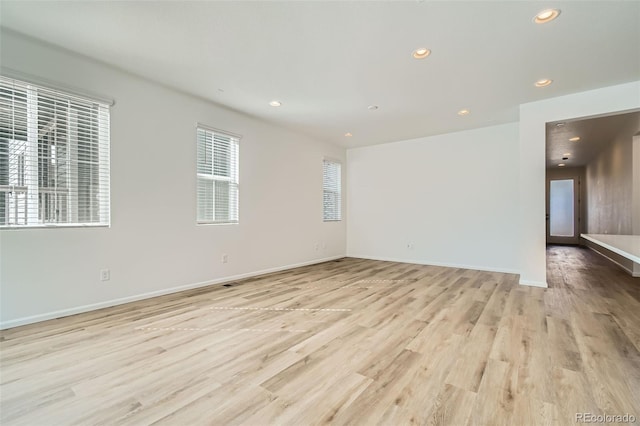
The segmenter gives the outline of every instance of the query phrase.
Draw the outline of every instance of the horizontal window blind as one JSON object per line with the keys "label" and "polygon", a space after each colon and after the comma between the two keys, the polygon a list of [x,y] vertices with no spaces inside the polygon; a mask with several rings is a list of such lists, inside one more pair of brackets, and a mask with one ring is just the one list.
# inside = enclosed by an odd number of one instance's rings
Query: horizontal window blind
{"label": "horizontal window blind", "polygon": [[239,193],[238,174],[239,158],[239,137],[198,126],[197,131],[197,219],[198,223],[238,223],[239,217],[238,207]]}
{"label": "horizontal window blind", "polygon": [[323,160],[323,217],[324,221],[341,221],[341,165],[340,163],[328,160]]}
{"label": "horizontal window blind", "polygon": [[108,225],[110,204],[109,177],[109,106],[99,102],[13,79],[0,76],[0,227],[75,226]]}

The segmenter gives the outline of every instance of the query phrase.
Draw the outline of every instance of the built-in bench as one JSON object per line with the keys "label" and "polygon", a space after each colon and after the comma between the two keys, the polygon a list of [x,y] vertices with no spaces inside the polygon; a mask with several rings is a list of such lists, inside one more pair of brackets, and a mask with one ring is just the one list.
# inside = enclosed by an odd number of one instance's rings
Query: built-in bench
{"label": "built-in bench", "polygon": [[617,264],[624,269],[634,277],[640,277],[640,235],[623,235],[601,234],[581,234],[582,243]]}

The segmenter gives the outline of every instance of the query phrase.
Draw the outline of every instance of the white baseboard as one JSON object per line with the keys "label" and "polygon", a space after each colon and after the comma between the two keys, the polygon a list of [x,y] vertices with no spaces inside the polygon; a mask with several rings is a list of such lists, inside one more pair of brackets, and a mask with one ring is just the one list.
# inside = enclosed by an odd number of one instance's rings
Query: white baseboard
{"label": "white baseboard", "polygon": [[544,288],[548,288],[548,285],[546,281],[536,281],[526,280],[520,279],[519,282],[520,285]]}
{"label": "white baseboard", "polygon": [[270,273],[282,271],[344,258],[346,255],[340,255],[277,267],[241,274],[219,278],[213,280],[183,285],[116,299],[70,308],[64,309],[36,315],[0,322],[0,330],[11,328],[72,315],[124,304],[136,301],[179,292],[211,285],[221,284],[242,279],[249,278]]}
{"label": "white baseboard", "polygon": [[373,260],[385,261],[403,263],[408,263],[421,265],[436,266],[465,269],[474,270],[512,274],[518,274],[521,272],[511,269],[501,268],[481,266],[450,263],[435,262],[415,259],[407,259],[391,258],[372,256],[365,255],[347,254],[347,257],[368,259]]}

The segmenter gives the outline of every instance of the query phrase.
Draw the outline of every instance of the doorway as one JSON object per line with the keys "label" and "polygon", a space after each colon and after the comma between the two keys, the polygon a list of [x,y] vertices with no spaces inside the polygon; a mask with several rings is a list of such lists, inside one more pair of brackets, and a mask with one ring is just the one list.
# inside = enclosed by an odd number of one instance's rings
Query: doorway
{"label": "doorway", "polygon": [[640,130],[640,111],[636,110],[609,114],[596,117],[586,117],[546,123],[546,242],[552,244],[580,244],[580,233],[603,234],[632,234],[636,232],[633,227],[634,220],[631,207],[634,199],[632,182],[634,169],[632,158],[633,137]]}
{"label": "doorway", "polygon": [[580,243],[581,223],[582,218],[581,212],[582,208],[581,203],[583,168],[572,168],[560,170],[547,170],[546,187],[546,244],[559,244],[576,245]]}

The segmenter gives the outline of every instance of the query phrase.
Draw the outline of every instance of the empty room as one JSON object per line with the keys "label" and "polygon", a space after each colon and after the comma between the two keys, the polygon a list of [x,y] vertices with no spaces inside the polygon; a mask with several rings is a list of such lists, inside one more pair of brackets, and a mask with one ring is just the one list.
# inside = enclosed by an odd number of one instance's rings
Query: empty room
{"label": "empty room", "polygon": [[0,5],[0,424],[5,425],[406,425],[520,425],[639,424],[640,420],[640,1],[31,1],[1,0]]}

